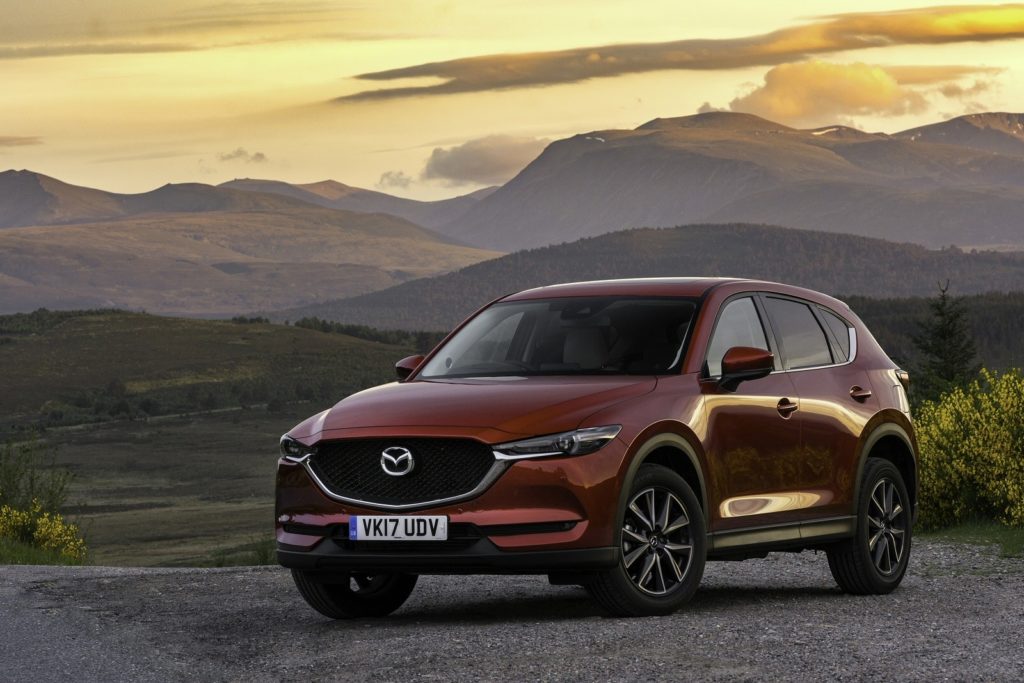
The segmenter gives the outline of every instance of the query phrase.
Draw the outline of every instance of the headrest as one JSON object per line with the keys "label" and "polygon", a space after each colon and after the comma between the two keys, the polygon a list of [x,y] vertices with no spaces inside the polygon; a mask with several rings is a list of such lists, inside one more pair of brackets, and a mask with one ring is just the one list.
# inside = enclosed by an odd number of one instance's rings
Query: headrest
{"label": "headrest", "polygon": [[602,328],[594,327],[567,328],[563,353],[563,363],[577,365],[582,369],[600,369],[606,361],[608,351]]}

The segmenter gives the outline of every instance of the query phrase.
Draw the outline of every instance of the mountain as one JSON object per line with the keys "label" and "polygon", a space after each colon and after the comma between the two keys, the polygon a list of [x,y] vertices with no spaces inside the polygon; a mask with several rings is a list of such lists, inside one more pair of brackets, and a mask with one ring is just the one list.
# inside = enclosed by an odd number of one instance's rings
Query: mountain
{"label": "mountain", "polygon": [[[747,114],[715,112],[677,118],[656,119],[632,130],[595,131],[556,141],[512,180],[468,209],[465,214],[437,230],[468,243],[508,251],[569,241],[626,228],[669,226],[703,222],[769,222],[799,228],[912,241],[926,246],[1024,244],[1024,155],[1016,153],[1018,115],[987,115],[988,119],[970,117],[894,135],[861,132],[841,125],[801,131]],[[1001,143],[978,142],[994,135]],[[972,133],[957,132],[966,125]]]}
{"label": "mountain", "polygon": [[496,298],[518,290],[560,282],[633,277],[690,276],[733,276],[782,281],[838,295],[861,295],[875,297],[932,296],[939,281],[951,280],[958,294],[1024,289],[1024,254],[983,252],[966,253],[958,249],[929,250],[921,246],[856,236],[754,225],[689,225],[670,229],[635,229],[608,234],[571,243],[517,252],[440,276],[419,280],[357,297],[275,312],[272,318],[294,320],[309,316],[345,323],[414,330],[449,329],[479,307]]}
{"label": "mountain", "polygon": [[14,226],[48,224],[99,219],[122,215],[123,211],[117,195],[99,190],[71,185],[47,176],[24,170],[9,170],[0,172],[0,229]]}
{"label": "mountain", "polygon": [[261,308],[277,308],[366,293],[414,278],[445,272],[498,254],[456,244],[436,233],[397,217],[326,208],[288,197],[194,184],[170,185],[139,195],[122,195],[69,185],[43,175],[24,171],[0,173],[0,215],[7,226],[0,230],[0,314],[39,308],[123,307],[192,315],[225,315]]}
{"label": "mountain", "polygon": [[438,201],[420,201],[403,198],[380,192],[353,187],[331,180],[305,184],[292,184],[281,181],[252,179],[236,179],[222,184],[218,187],[254,192],[279,194],[322,206],[360,212],[392,214],[428,228],[436,228],[454,221],[483,198],[494,192],[497,188],[489,187],[465,195]]}
{"label": "mountain", "polygon": [[952,145],[997,154],[1024,157],[1024,114],[1004,113],[982,113],[962,116],[947,121],[920,127],[897,133],[895,137],[923,143]]}
{"label": "mountain", "polygon": [[45,175],[25,170],[0,172],[0,228],[81,223],[158,213],[197,213],[231,211],[275,211],[282,212],[306,208],[306,202],[280,196],[225,189],[197,183],[169,184],[149,192],[137,194],[121,194],[69,184]]}

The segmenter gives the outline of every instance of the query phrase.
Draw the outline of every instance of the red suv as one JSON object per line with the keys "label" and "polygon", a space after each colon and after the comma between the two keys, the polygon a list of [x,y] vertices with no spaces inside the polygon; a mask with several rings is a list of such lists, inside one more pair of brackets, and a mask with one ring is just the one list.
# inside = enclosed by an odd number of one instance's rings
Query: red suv
{"label": "red suv", "polygon": [[675,611],[696,592],[706,561],[763,557],[770,551],[825,550],[833,577],[846,593],[885,594],[898,586],[907,568],[917,497],[916,444],[906,394],[908,376],[894,365],[854,313],[843,302],[803,288],[751,280],[665,278],[576,283],[532,289],[494,301],[463,323],[427,356],[406,358],[395,365],[400,381],[359,392],[301,423],[281,439],[276,501],[278,557],[311,607],[333,618],[383,616],[397,609],[410,595],[419,574],[546,573],[554,584],[581,584],[612,615],[656,615]]}

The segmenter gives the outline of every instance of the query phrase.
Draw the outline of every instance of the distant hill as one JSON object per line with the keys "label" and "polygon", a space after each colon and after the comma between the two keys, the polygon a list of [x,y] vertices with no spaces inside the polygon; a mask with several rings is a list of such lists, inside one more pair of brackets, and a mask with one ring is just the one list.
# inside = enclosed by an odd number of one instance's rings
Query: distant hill
{"label": "distant hill", "polygon": [[507,251],[558,243],[632,227],[653,227],[705,222],[770,222],[803,229],[864,235],[919,243],[927,246],[1009,244],[1024,245],[1024,157],[1019,146],[1022,115],[992,114],[967,117],[894,135],[864,133],[841,125],[799,131],[749,114],[715,112],[677,118],[656,119],[633,130],[596,131],[556,141],[518,175],[439,230],[466,242]]}
{"label": "distant hill", "polygon": [[200,213],[234,211],[285,211],[306,209],[308,203],[276,195],[237,191],[196,183],[168,184],[149,192],[134,194],[122,194],[68,184],[45,175],[25,170],[0,172],[0,228],[94,222],[157,213]]}
{"label": "distant hill", "polygon": [[920,127],[897,133],[894,137],[919,142],[952,145],[997,154],[1024,157],[1024,114],[1004,113],[981,113],[962,116],[946,121]]}
{"label": "distant hill", "polygon": [[15,226],[47,224],[100,219],[123,215],[124,211],[117,195],[99,190],[71,185],[47,176],[24,170],[9,170],[0,172],[0,228]]}
{"label": "distant hill", "polygon": [[958,293],[1024,289],[1024,253],[966,253],[956,249],[934,251],[918,246],[855,236],[752,225],[697,225],[666,229],[639,229],[622,231],[571,243],[513,253],[447,274],[403,284],[366,295],[275,312],[273,318],[294,320],[306,316],[377,327],[422,330],[449,329],[478,307],[499,296],[527,288],[560,282],[627,277],[692,276],[736,276],[787,282],[834,294],[879,297],[932,296],[939,281],[952,280]]}
{"label": "distant hill", "polygon": [[170,185],[139,195],[120,195],[74,186],[31,172],[0,173],[0,217],[7,225],[0,232],[0,314],[44,308],[118,307],[194,315],[226,315],[262,308],[278,308],[373,291],[414,278],[448,271],[497,255],[492,252],[456,245],[443,236],[395,216],[328,209],[284,196],[227,189],[198,184]]}
{"label": "distant hill", "polygon": [[218,187],[247,191],[278,194],[327,207],[362,212],[392,214],[428,228],[436,228],[456,220],[480,200],[493,192],[498,188],[486,188],[465,195],[438,201],[420,201],[403,198],[380,192],[353,187],[331,180],[305,184],[292,184],[281,181],[252,179],[237,179],[222,184]]}

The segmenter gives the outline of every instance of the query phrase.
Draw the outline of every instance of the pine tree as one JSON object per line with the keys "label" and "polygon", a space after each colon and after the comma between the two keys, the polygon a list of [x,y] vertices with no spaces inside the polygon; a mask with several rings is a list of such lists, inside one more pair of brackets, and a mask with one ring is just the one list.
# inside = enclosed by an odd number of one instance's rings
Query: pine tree
{"label": "pine tree", "polygon": [[933,400],[956,387],[964,387],[975,378],[980,368],[975,362],[976,348],[970,329],[965,308],[961,299],[949,296],[949,280],[944,285],[939,284],[939,297],[929,303],[931,318],[919,324],[919,332],[912,339],[921,356],[913,383],[915,400]]}

